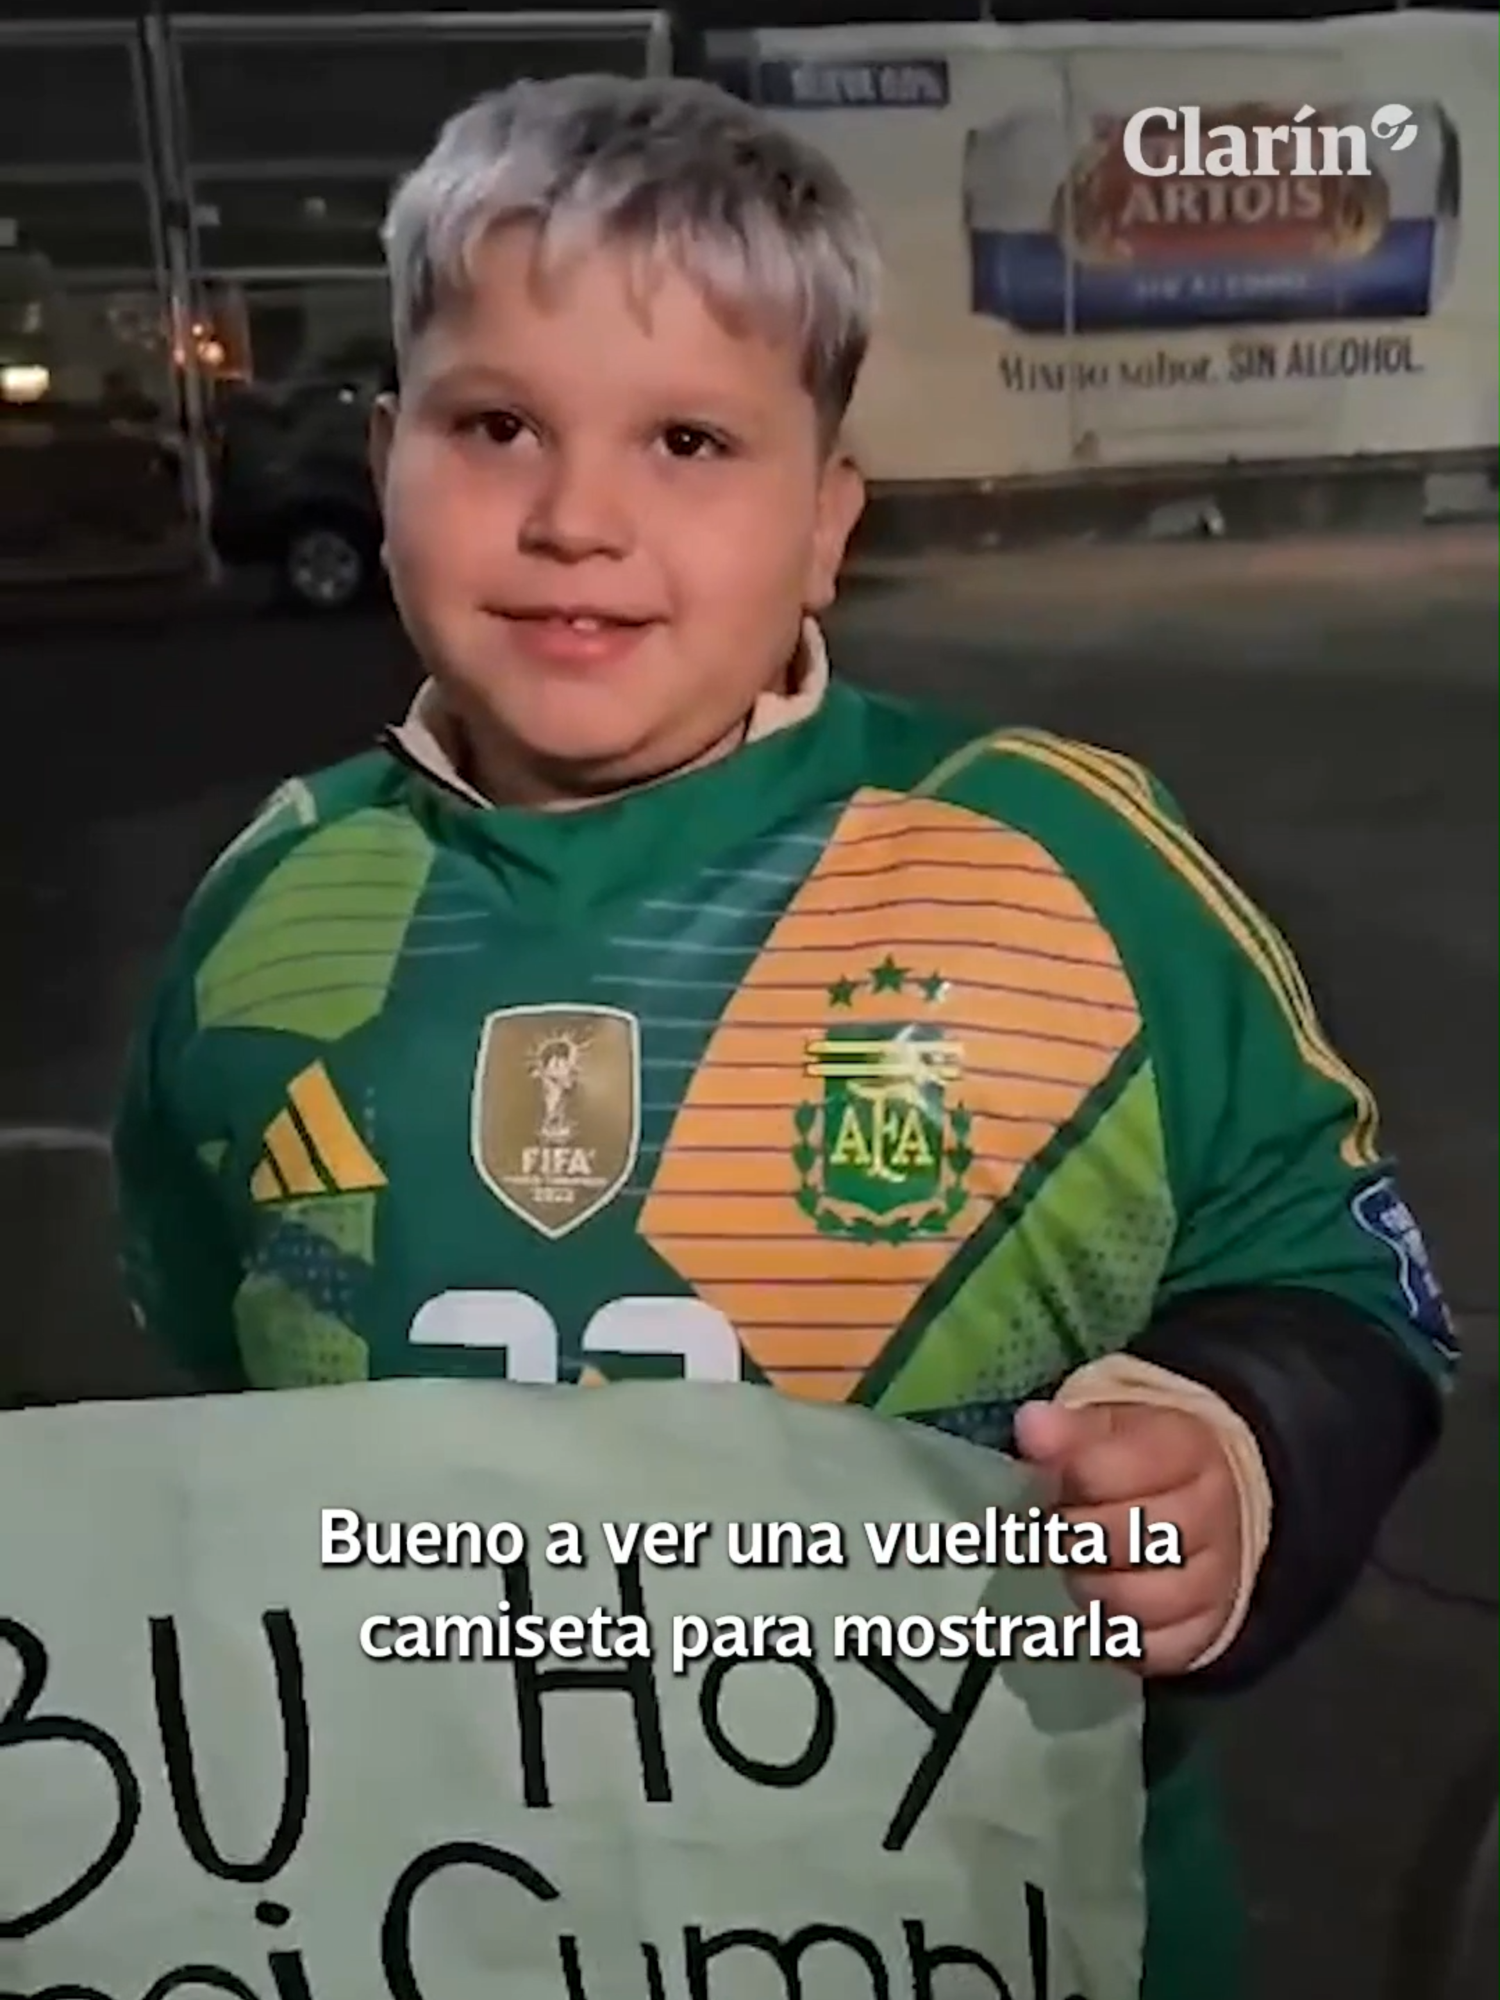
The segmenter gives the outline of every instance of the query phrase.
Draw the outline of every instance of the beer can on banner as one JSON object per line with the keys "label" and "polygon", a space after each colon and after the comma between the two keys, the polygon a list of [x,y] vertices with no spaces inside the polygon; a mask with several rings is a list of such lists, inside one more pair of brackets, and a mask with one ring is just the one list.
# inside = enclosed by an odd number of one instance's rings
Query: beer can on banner
{"label": "beer can on banner", "polygon": [[[1277,141],[1278,173],[1235,177],[1138,173],[1124,156],[1124,130],[1134,107],[1099,114],[1078,138],[1060,114],[1022,111],[966,134],[962,200],[971,270],[971,310],[1028,332],[1161,330],[1211,324],[1418,319],[1432,314],[1452,277],[1460,223],[1459,134],[1441,106],[1428,100],[1409,109],[1416,136],[1399,152],[1369,131],[1379,105],[1370,100],[1320,108],[1310,131],[1314,160],[1322,161],[1321,126],[1362,128],[1369,173],[1352,173],[1349,142],[1335,155],[1343,170],[1326,176],[1292,173],[1292,147]],[[1241,102],[1200,108],[1205,158],[1223,141],[1211,137],[1215,126],[1244,129],[1249,164],[1258,164],[1256,128],[1291,126],[1300,107]],[[1181,124],[1167,157],[1182,159]]]}

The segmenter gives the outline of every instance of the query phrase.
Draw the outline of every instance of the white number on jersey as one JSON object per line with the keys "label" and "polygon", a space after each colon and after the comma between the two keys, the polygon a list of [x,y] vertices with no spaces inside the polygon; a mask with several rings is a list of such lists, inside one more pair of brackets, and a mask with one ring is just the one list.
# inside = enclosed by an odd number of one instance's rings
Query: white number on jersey
{"label": "white number on jersey", "polygon": [[[733,1327],[725,1315],[697,1298],[638,1298],[610,1300],[593,1315],[581,1339],[583,1359],[611,1355],[668,1358],[679,1361],[683,1380],[723,1383],[741,1381],[741,1349]],[[513,1382],[547,1385],[559,1381],[560,1337],[555,1321],[539,1300],[520,1291],[449,1291],[425,1302],[413,1319],[409,1337],[412,1346],[484,1349],[505,1354],[504,1377]]]}

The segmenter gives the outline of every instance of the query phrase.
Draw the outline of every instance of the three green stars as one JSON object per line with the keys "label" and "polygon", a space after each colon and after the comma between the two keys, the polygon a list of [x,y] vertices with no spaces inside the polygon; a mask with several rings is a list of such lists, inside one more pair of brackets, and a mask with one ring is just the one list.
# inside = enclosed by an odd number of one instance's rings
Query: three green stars
{"label": "three green stars", "polygon": [[890,953],[871,969],[866,979],[858,980],[845,977],[834,981],[827,988],[829,1003],[836,1007],[850,1007],[859,993],[867,987],[874,994],[900,994],[912,986],[931,1004],[936,1004],[945,998],[949,989],[949,982],[937,972],[918,978],[909,968],[899,964]]}

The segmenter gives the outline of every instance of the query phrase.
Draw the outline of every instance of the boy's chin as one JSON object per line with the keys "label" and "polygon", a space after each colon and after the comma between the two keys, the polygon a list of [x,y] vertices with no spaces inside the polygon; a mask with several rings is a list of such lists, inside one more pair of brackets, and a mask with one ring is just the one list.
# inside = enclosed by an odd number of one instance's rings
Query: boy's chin
{"label": "boy's chin", "polygon": [[491,782],[501,781],[507,770],[526,787],[535,782],[561,796],[602,795],[647,783],[704,760],[734,734],[710,715],[693,724],[684,720],[681,702],[645,701],[641,684],[610,690],[533,682],[523,690],[513,678],[505,692],[509,698],[497,700],[495,684],[450,678],[448,683],[480,765],[489,765]]}
{"label": "boy's chin", "polygon": [[623,718],[584,720],[577,718],[496,717],[509,757],[520,770],[565,795],[585,796],[608,793],[650,780],[693,758],[694,750],[680,751],[676,740],[680,732],[665,724],[660,730],[643,729],[638,717],[625,727]]}

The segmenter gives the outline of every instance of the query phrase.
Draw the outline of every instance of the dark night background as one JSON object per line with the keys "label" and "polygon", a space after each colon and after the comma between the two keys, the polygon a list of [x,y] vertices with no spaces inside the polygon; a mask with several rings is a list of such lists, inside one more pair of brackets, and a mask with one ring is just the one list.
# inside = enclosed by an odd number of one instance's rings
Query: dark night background
{"label": "dark night background", "polygon": [[[1493,527],[1428,528],[1398,506],[1360,535],[1186,545],[1133,536],[1128,545],[861,566],[832,624],[835,658],[853,678],[942,701],[986,724],[1020,720],[1116,747],[1150,763],[1294,938],[1348,1055],[1375,1085],[1469,1348],[1443,1450],[1394,1514],[1377,1562],[1327,1631],[1265,1686],[1223,1712],[1224,1759],[1261,1961],[1260,2000],[1489,2000],[1495,1991],[1493,1854],[1483,1921],[1492,1955],[1464,1984],[1440,1984],[1441,1946],[1495,1792],[1497,1469],[1497,812],[1496,552]],[[0,677],[10,755],[0,796],[0,1254],[8,1279],[0,1407],[159,1387],[120,1307],[110,1251],[109,1182],[91,1142],[109,1121],[125,1037],[196,877],[275,782],[363,747],[408,698],[416,667],[395,622],[380,608],[320,622],[265,609],[256,595],[116,597],[19,589],[6,573],[6,491],[29,503],[39,476],[29,459],[0,496]],[[0,198],[66,264],[150,265],[139,126],[119,46],[22,46],[0,39],[0,190],[9,167],[78,167],[73,185],[34,174]],[[474,54],[428,46],[391,92],[391,51],[339,52],[348,101],[296,84],[286,44],[192,50],[197,152],[218,162],[408,156],[475,83]],[[1291,22],[1382,11],[1367,0],[1248,5],[956,4],[924,10],[890,0],[702,0],[675,15],[690,64],[704,34],[759,28],[914,21]],[[300,224],[273,184],[246,177],[208,190],[223,208],[221,237],[246,264],[282,262]],[[421,14],[396,0],[349,6],[195,0],[182,15],[328,19]],[[139,21],[141,0],[8,0],[1,25]],[[306,318],[285,287],[254,302],[256,359],[304,352]],[[523,66],[590,67],[585,45],[528,37]],[[1411,1912],[1411,1959],[1396,1962],[1394,1925]],[[535,12],[445,0],[446,14]],[[348,241],[369,258],[367,217]]]}

